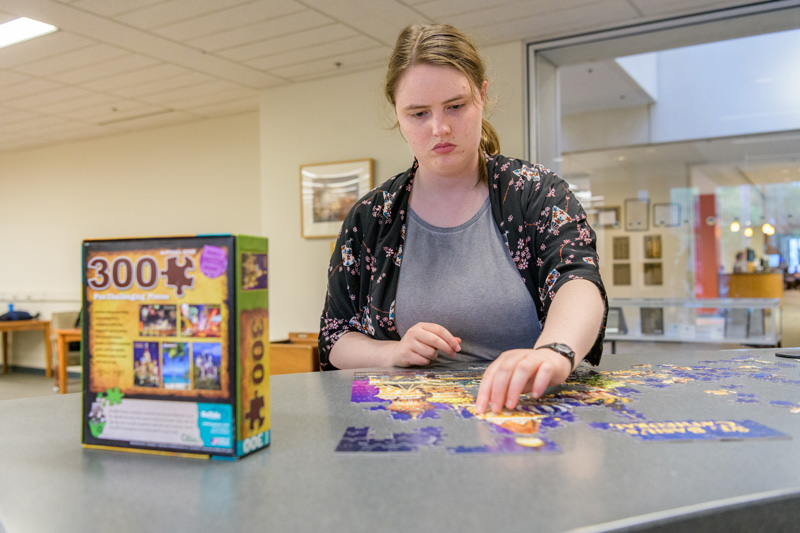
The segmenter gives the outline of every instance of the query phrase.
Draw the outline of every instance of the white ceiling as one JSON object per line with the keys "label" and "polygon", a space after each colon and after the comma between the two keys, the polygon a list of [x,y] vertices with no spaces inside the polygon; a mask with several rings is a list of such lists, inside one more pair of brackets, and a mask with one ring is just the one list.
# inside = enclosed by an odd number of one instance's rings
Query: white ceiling
{"label": "white ceiling", "polygon": [[259,90],[383,66],[397,34],[407,23],[448,22],[473,35],[480,46],[516,40],[534,41],[761,2],[750,0],[207,0],[0,0],[0,23],[24,16],[60,27],[58,32],[0,50],[0,152],[228,115],[257,109]]}

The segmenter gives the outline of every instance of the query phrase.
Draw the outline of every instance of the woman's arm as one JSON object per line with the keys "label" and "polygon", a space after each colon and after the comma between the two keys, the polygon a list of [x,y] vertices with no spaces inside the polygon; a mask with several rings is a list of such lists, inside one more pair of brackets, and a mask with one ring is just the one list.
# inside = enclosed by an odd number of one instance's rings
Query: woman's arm
{"label": "woman's arm", "polygon": [[598,338],[605,307],[600,291],[595,284],[586,280],[576,279],[565,283],[558,290],[552,302],[544,328],[534,348],[510,350],[502,354],[487,368],[480,386],[476,402],[476,411],[483,414],[490,405],[492,411],[498,412],[504,408],[513,409],[516,405],[520,394],[530,391],[535,399],[542,395],[547,387],[563,383],[574,368],[569,364],[569,360],[559,353],[547,348],[537,349],[537,347],[556,342],[566,344],[575,352],[575,367],[582,360]]}
{"label": "woman's arm", "polygon": [[330,352],[330,363],[338,369],[401,366],[424,366],[436,359],[439,351],[450,357],[454,357],[456,352],[460,350],[461,339],[455,337],[446,329],[438,324],[428,323],[418,323],[408,330],[400,341],[387,341],[377,340],[363,333],[352,331],[346,333],[336,341]]}

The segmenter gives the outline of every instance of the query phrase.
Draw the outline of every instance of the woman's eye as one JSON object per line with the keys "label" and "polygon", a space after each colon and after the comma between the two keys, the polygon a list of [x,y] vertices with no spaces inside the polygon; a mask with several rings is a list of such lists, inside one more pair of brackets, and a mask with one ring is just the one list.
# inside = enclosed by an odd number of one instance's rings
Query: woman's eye
{"label": "woman's eye", "polygon": [[410,115],[414,118],[421,118],[425,116],[426,112],[425,111],[421,111],[419,112],[413,113]]}
{"label": "woman's eye", "polygon": [[464,105],[465,104],[454,104],[456,105],[452,105],[451,108],[453,110],[457,110],[461,109]]}

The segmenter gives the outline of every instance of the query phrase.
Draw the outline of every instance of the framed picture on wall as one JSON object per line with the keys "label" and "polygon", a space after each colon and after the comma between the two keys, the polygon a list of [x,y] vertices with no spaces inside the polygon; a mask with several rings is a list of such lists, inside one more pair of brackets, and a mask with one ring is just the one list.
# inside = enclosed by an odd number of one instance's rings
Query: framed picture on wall
{"label": "framed picture on wall", "polygon": [[601,207],[597,209],[597,216],[596,223],[599,227],[610,228],[618,227],[620,223],[620,207]]}
{"label": "framed picture on wall", "polygon": [[626,324],[622,308],[620,307],[610,307],[608,311],[606,329],[606,333],[615,334],[626,334],[628,330]]}
{"label": "framed picture on wall", "polygon": [[644,285],[663,285],[663,270],[662,263],[658,262],[652,263],[644,263]]}
{"label": "framed picture on wall", "polygon": [[640,307],[641,328],[642,335],[663,335],[664,331],[663,308],[654,308]]}
{"label": "framed picture on wall", "polygon": [[618,237],[613,237],[613,260],[626,260],[630,259],[630,242],[629,237],[625,236]]}
{"label": "framed picture on wall", "polygon": [[631,267],[630,263],[615,263],[613,266],[613,285],[631,285]]}
{"label": "framed picture on wall", "polygon": [[676,227],[680,225],[681,221],[681,205],[677,203],[658,203],[653,205],[653,227]]}
{"label": "framed picture on wall", "polygon": [[300,166],[301,192],[301,233],[303,238],[330,238],[336,236],[346,215],[355,202],[372,188],[373,178],[373,159],[368,159],[305,165]]}
{"label": "framed picture on wall", "polygon": [[625,200],[625,229],[628,231],[647,231],[649,228],[649,200],[631,199]]}
{"label": "framed picture on wall", "polygon": [[644,237],[645,257],[647,259],[660,259],[662,256],[661,235],[647,235]]}

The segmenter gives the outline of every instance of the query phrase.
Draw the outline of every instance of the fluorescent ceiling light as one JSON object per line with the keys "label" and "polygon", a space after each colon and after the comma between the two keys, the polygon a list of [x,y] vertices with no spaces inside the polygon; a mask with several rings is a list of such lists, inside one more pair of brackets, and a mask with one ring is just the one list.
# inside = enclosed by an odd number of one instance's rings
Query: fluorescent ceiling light
{"label": "fluorescent ceiling light", "polygon": [[8,46],[54,32],[58,29],[54,26],[24,17],[0,24],[0,48]]}

